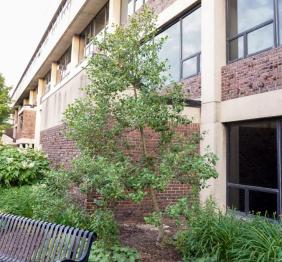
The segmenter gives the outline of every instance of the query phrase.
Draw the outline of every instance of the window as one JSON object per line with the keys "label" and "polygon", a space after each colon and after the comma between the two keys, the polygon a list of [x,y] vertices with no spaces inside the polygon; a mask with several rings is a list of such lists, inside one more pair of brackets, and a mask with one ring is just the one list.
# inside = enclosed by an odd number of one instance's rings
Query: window
{"label": "window", "polygon": [[261,120],[263,121],[246,122],[231,124],[229,127],[228,173],[228,181],[227,186],[228,190],[227,201],[227,205],[247,214],[252,213],[258,213],[272,217],[274,213],[277,215],[281,214],[281,204],[280,200],[281,190],[281,186],[279,182],[281,178],[281,171],[279,167],[281,164],[281,148],[282,144],[281,137],[281,127],[282,121],[278,120]]}
{"label": "window", "polygon": [[83,46],[84,52],[84,56],[88,56],[93,55],[94,52],[95,54],[95,49],[93,44],[90,40],[95,36],[97,36],[102,35],[105,29],[108,24],[109,15],[109,11],[108,4],[106,4],[88,25],[81,34],[81,37],[84,41]]}
{"label": "window", "polygon": [[132,15],[140,9],[147,1],[148,0],[122,0],[122,5],[121,20],[121,24],[126,24],[128,20],[128,17]]}
{"label": "window", "polygon": [[279,24],[278,29],[279,27],[278,33],[279,43],[281,46],[282,42],[282,0],[278,0],[277,5],[278,9],[277,7],[278,11],[277,15],[278,19],[278,26]]}
{"label": "window", "polygon": [[59,60],[58,63],[58,77],[57,82],[59,82],[69,73],[71,58],[71,47],[72,49],[71,45],[62,56]]}
{"label": "window", "polygon": [[199,7],[186,15],[178,19],[178,21],[159,34],[158,37],[167,37],[163,47],[159,54],[161,60],[167,60],[170,67],[168,71],[174,81],[179,81],[186,78],[196,75],[200,73],[200,64],[201,42],[201,8]]}
{"label": "window", "polygon": [[[228,53],[228,60],[229,62],[243,58],[248,56],[271,48],[281,43],[281,26],[280,25],[282,21],[282,0],[227,0],[227,31]],[[280,29],[276,33],[276,28]]]}
{"label": "window", "polygon": [[23,129],[23,112],[19,117],[19,129]]}
{"label": "window", "polygon": [[50,91],[51,87],[51,70],[45,75],[44,79],[45,85],[45,93],[48,93]]}

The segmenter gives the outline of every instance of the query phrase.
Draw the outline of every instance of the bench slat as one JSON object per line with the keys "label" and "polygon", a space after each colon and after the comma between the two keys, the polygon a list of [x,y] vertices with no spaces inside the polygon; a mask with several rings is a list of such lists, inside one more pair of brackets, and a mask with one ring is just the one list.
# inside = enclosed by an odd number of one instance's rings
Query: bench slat
{"label": "bench slat", "polygon": [[63,251],[64,246],[67,240],[66,241],[67,237],[68,239],[67,232],[69,232],[71,228],[67,226],[67,228],[66,226],[63,230],[62,237],[62,239],[59,244],[57,250],[58,248],[58,253],[57,258],[59,257],[63,257],[62,253]]}
{"label": "bench slat", "polygon": [[13,241],[11,241],[13,237],[12,231],[13,233],[16,228],[17,228],[18,224],[17,222],[18,222],[15,216],[12,216],[11,219],[11,224],[6,233],[7,238],[6,239],[6,243],[3,248],[4,254],[6,254],[10,248],[10,243]]}
{"label": "bench slat", "polygon": [[96,235],[88,231],[61,225],[54,224],[6,214],[0,214],[0,262],[54,262],[66,260],[84,262],[88,261],[91,246],[95,239]]}

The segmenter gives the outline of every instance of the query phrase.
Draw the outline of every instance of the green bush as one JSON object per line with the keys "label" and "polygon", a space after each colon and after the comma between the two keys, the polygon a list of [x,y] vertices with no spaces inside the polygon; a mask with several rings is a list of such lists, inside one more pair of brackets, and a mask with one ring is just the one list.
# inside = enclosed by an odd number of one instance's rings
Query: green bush
{"label": "green bush", "polygon": [[113,211],[109,210],[98,209],[91,215],[91,219],[89,227],[90,230],[96,233],[101,244],[103,243],[104,247],[108,248],[114,245],[118,244],[118,225],[114,217]]}
{"label": "green bush", "polygon": [[24,187],[2,188],[0,186],[0,213],[8,213],[20,216],[29,217],[29,218],[33,217],[33,212],[34,196],[33,194],[34,186],[22,186]]}
{"label": "green bush", "polygon": [[9,146],[0,145],[0,186],[18,186],[22,185],[31,184],[37,180],[43,177],[49,166],[49,163],[45,155],[40,151],[35,150],[31,149],[21,149]]}
{"label": "green bush", "polygon": [[224,214],[217,210],[213,204],[209,204],[203,208],[195,210],[188,220],[188,230],[178,233],[176,245],[178,249],[183,255],[185,261],[244,261],[261,261],[266,262],[273,261],[282,261],[282,228],[280,223],[272,221],[266,218],[257,216],[251,219],[241,219],[235,216],[232,212]]}
{"label": "green bush", "polygon": [[68,225],[74,227],[89,229],[90,221],[90,217],[86,210],[73,200],[69,193],[70,187],[71,186],[68,174],[67,172],[59,171],[51,171],[46,174],[44,179],[40,185],[33,192],[34,196],[33,215],[34,218],[37,219],[59,224]]}

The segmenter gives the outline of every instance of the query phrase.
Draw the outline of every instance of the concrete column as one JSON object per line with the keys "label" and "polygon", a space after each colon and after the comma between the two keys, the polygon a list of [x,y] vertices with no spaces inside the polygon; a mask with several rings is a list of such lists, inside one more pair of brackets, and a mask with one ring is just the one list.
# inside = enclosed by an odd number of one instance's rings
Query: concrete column
{"label": "concrete column", "polygon": [[219,113],[221,98],[221,69],[226,63],[226,53],[225,4],[226,0],[202,0],[201,4],[202,12],[202,44],[201,48],[202,55],[201,90],[201,99],[202,103],[201,112],[201,131],[206,133],[200,147],[202,153],[206,152],[207,145],[219,158],[217,169],[219,175],[218,179],[211,179],[208,184],[208,188],[202,191],[200,195],[202,201],[204,201],[211,196],[223,210],[226,206],[226,131],[224,126],[219,120]]}
{"label": "concrete column", "polygon": [[79,50],[80,44],[80,37],[78,35],[74,35],[76,36],[73,36],[72,41],[71,59],[71,69],[75,68],[79,63],[79,54],[80,48]]}
{"label": "concrete column", "polygon": [[113,30],[112,24],[113,25],[120,25],[121,21],[121,9],[122,1],[120,0],[110,0],[109,3],[109,31]]}
{"label": "concrete column", "polygon": [[30,99],[27,98],[23,99],[23,106],[29,105],[29,100]]}
{"label": "concrete column", "polygon": [[37,90],[38,88],[37,95],[37,100],[36,115],[35,132],[34,141],[35,139],[35,147],[36,149],[40,149],[41,148],[40,144],[40,140],[41,122],[41,97],[42,97],[44,93],[45,83],[44,79],[39,79],[38,81],[38,85]]}
{"label": "concrete column", "polygon": [[15,109],[14,114],[14,121],[13,134],[13,138],[16,139],[17,132],[18,118],[18,109]]}
{"label": "concrete column", "polygon": [[35,105],[35,94],[36,94],[35,90],[30,90],[29,97],[29,104],[31,105]]}
{"label": "concrete column", "polygon": [[51,64],[51,88],[55,86],[57,83],[57,76],[58,64],[54,62]]}

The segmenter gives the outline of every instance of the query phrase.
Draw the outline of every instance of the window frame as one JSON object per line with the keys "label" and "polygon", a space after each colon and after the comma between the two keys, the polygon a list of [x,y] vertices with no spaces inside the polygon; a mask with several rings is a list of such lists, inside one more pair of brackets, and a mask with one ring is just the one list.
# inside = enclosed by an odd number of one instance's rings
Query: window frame
{"label": "window frame", "polygon": [[[183,57],[183,19],[184,19],[198,9],[202,7],[200,3],[196,3],[193,7],[183,11],[182,13],[175,18],[164,25],[159,29],[157,35],[159,35],[164,32],[172,26],[179,22],[180,22],[180,61],[179,59],[180,72],[178,81],[180,82],[185,80],[196,76],[201,74],[201,51],[193,54],[184,58]],[[196,68],[197,68],[196,73],[186,77],[183,77],[183,63],[194,58],[197,57],[197,61]]]}
{"label": "window frame", "polygon": [[[249,208],[249,199],[250,191],[267,193],[276,194],[277,196],[277,214],[276,216],[279,220],[279,217],[282,213],[282,119],[280,118],[265,118],[267,119],[250,120],[235,122],[227,124],[227,139],[226,162],[226,208],[227,210],[230,202],[229,195],[229,188],[236,189],[240,189],[244,190],[244,212],[237,211],[235,212],[245,216],[251,216]],[[277,188],[273,188],[258,186],[249,185],[241,184],[234,183],[229,181],[231,173],[231,169],[230,164],[232,160],[231,157],[231,127],[238,126],[243,123],[255,123],[261,121],[265,121],[263,120],[274,121],[276,128],[276,138],[277,160]],[[238,149],[239,151],[239,144]]]}
{"label": "window frame", "polygon": [[43,78],[44,79],[45,89],[44,93],[48,93],[51,89],[51,71],[50,69],[47,73]]}
{"label": "window frame", "polygon": [[[265,21],[251,28],[240,33],[229,37],[230,21],[229,16],[228,18],[229,13],[229,9],[230,1],[233,1],[231,0],[226,0],[226,59],[227,64],[228,64],[259,54],[277,47],[281,45],[282,41],[280,41],[279,22],[279,0],[272,0],[273,2],[273,18]],[[256,52],[254,53],[248,54],[248,34],[249,34],[269,25],[273,23],[273,46],[264,49]],[[231,59],[230,60],[231,42],[239,38],[243,36],[243,55],[241,58]],[[281,26],[282,28],[282,23]]]}
{"label": "window frame", "polygon": [[140,6],[137,10],[136,7],[136,2],[139,0],[130,0],[133,1],[133,13],[130,15],[128,15],[128,10],[129,0],[127,0],[127,16],[130,16],[135,14],[140,8],[145,5],[145,3],[149,0],[143,0],[143,2],[141,6],[141,7]]}
{"label": "window frame", "polygon": [[[93,43],[90,39],[100,34],[101,33],[105,32],[106,29],[108,25],[109,19],[109,1],[107,1],[103,6],[96,14],[91,20],[88,24],[82,31],[80,34],[81,37],[84,37],[84,49],[83,54],[84,52],[84,58],[88,57],[94,52],[94,48]],[[105,9],[105,28],[97,34],[95,32],[95,21],[98,15],[100,15]],[[85,35],[85,32],[88,30],[86,29],[90,29],[91,35],[90,37]],[[89,40],[88,44],[87,41],[87,40]]]}

